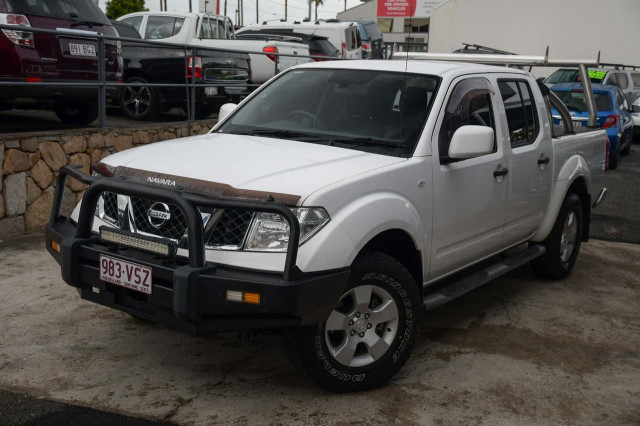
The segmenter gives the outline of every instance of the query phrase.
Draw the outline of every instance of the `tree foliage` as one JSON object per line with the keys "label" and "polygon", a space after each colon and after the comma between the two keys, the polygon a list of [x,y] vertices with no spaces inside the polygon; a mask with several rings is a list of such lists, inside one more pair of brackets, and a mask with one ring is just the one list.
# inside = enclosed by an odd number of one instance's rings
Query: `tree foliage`
{"label": "tree foliage", "polygon": [[126,14],[149,10],[145,8],[144,0],[111,0],[106,2],[106,14],[108,18],[114,20]]}

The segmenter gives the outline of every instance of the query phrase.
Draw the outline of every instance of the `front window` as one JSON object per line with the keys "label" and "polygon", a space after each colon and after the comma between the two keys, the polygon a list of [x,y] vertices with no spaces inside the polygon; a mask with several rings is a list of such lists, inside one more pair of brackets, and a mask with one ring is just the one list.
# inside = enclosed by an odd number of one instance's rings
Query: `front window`
{"label": "front window", "polygon": [[439,79],[433,76],[401,73],[357,70],[301,69],[288,72],[267,86],[232,115],[217,131],[227,133],[281,138],[304,143],[316,143],[400,157],[409,157],[413,152],[421,134],[438,87]]}
{"label": "front window", "polygon": [[131,17],[124,19],[122,19],[122,23],[123,22],[134,27],[137,32],[139,33],[143,18],[143,16],[133,16],[135,17]]}
{"label": "front window", "polygon": [[155,40],[168,38],[178,34],[183,26],[184,18],[165,16],[149,16],[147,22],[145,33],[145,39]]}

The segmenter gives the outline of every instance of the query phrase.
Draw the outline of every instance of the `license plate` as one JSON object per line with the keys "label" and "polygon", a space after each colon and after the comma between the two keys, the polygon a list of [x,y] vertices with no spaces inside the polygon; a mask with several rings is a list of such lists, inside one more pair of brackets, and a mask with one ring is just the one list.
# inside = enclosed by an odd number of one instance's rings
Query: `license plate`
{"label": "license plate", "polygon": [[151,294],[152,288],[152,272],[151,268],[145,266],[104,255],[100,255],[99,261],[100,265],[100,280],[140,292],[146,294]]}
{"label": "license plate", "polygon": [[582,121],[573,121],[573,126],[576,127],[582,127]]}
{"label": "license plate", "polygon": [[218,88],[216,87],[205,87],[205,92],[206,96],[217,96],[218,94]]}
{"label": "license plate", "polygon": [[71,55],[78,56],[87,56],[96,57],[96,52],[95,47],[92,45],[81,44],[73,43],[69,43],[69,50]]}

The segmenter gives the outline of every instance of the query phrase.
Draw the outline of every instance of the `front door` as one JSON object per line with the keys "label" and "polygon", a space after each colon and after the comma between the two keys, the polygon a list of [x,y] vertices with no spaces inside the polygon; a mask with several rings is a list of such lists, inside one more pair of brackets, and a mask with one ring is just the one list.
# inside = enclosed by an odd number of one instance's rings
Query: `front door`
{"label": "front door", "polygon": [[[433,239],[429,280],[433,280],[492,254],[501,248],[505,218],[506,182],[509,178],[507,174],[501,130],[496,124],[495,116],[497,111],[496,88],[484,77],[467,76],[452,83],[445,110],[439,119],[433,139],[434,143],[432,151],[434,192],[433,205]],[[448,150],[451,138],[457,129],[466,125],[479,125],[493,128],[495,133],[494,152],[487,155],[455,162],[448,160]]]}

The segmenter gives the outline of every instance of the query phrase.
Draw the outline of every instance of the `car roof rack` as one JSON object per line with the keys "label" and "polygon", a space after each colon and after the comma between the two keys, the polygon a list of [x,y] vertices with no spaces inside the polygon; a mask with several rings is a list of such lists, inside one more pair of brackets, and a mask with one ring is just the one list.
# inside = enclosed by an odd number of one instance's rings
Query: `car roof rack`
{"label": "car roof rack", "polygon": [[489,47],[476,44],[464,43],[461,44],[464,46],[462,50],[468,50],[466,51],[475,50],[480,51],[488,53],[492,53],[506,55],[516,55],[515,53],[501,50]]}
{"label": "car roof rack", "polygon": [[[588,127],[598,127],[597,120],[597,112],[590,79],[588,75],[587,67],[600,67],[600,51],[595,59],[549,59],[549,47],[547,46],[544,56],[520,55],[480,54],[458,53],[397,52],[398,44],[394,43],[390,59],[440,61],[459,62],[492,65],[503,65],[507,67],[562,67],[566,66],[579,68],[589,114]],[[564,109],[561,113],[565,122],[570,122],[570,115],[568,120],[565,116],[567,112],[561,101],[553,94],[549,97],[553,104],[559,102],[558,109]]]}
{"label": "car roof rack", "polygon": [[635,70],[640,69],[640,65],[629,65],[613,63],[600,63],[600,66],[605,67],[612,67],[616,69],[616,70],[620,70],[620,69],[624,70],[628,68]]}

